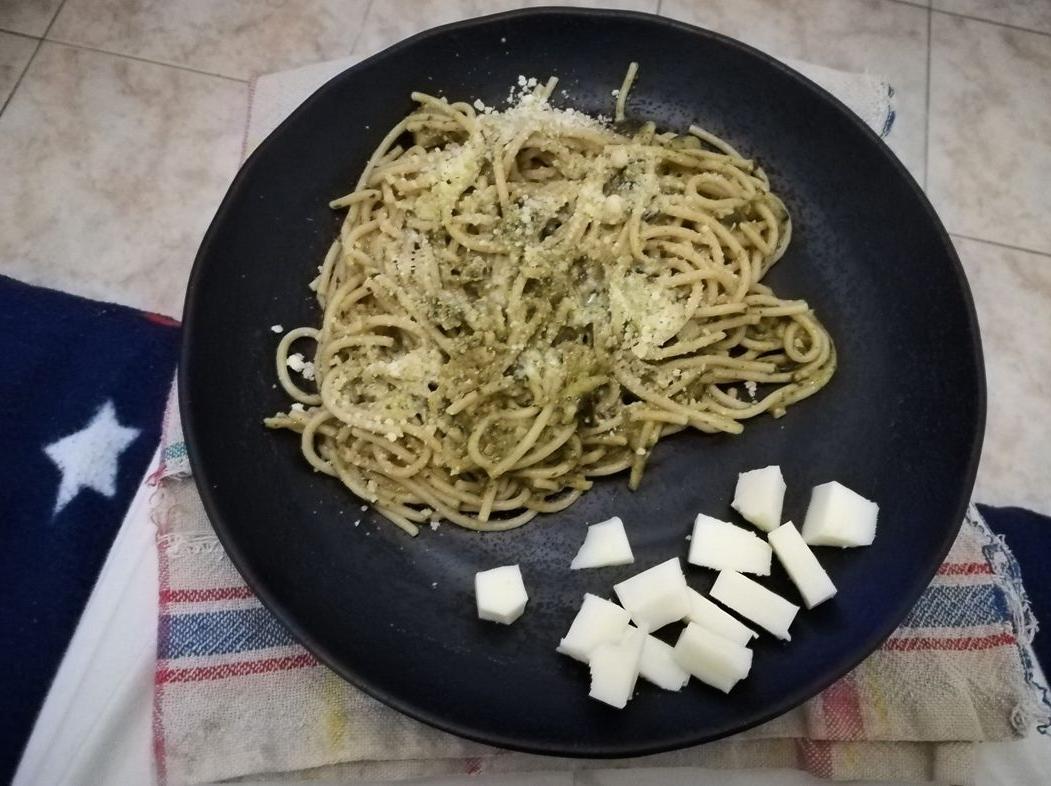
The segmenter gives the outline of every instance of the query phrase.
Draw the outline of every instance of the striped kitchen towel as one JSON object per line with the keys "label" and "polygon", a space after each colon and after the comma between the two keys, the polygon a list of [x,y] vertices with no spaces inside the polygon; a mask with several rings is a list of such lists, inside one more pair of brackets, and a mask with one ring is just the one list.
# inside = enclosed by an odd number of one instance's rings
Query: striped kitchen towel
{"label": "striped kitchen towel", "polygon": [[154,479],[160,572],[160,608],[154,715],[155,759],[162,784],[200,783],[244,776],[302,773],[346,779],[403,779],[408,777],[599,767],[682,766],[717,768],[796,768],[827,778],[971,783],[976,743],[1019,738],[1031,727],[1040,710],[1031,681],[1031,638],[1035,629],[1012,555],[972,506],[946,562],[909,617],[882,646],[850,674],[804,705],[760,727],[720,742],[642,759],[597,762],[534,756],[506,751],[467,741],[416,722],[367,696],[318,663],[258,601],[225,555],[209,524],[192,480],[174,403],[166,418],[163,464]]}

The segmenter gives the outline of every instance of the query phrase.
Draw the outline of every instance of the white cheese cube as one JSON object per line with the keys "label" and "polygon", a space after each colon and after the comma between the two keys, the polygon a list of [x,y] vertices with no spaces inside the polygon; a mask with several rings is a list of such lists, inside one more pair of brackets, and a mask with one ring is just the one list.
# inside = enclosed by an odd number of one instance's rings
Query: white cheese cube
{"label": "white cheese cube", "polygon": [[799,607],[747,577],[733,571],[723,571],[719,573],[710,593],[711,597],[783,640],[792,640],[788,630],[798,611]]}
{"label": "white cheese cube", "polygon": [[772,465],[764,468],[739,473],[732,506],[743,517],[763,531],[770,531],[780,525],[783,500],[786,487],[779,465]]}
{"label": "white cheese cube", "polygon": [[748,530],[703,514],[697,514],[689,548],[688,561],[692,564],[717,570],[728,569],[760,575],[770,575],[772,553],[770,545]]}
{"label": "white cheese cube", "polygon": [[639,666],[639,672],[640,676],[661,688],[671,691],[679,691],[686,685],[689,679],[689,675],[675,660],[671,646],[651,635],[646,635]]}
{"label": "white cheese cube", "polygon": [[789,522],[769,533],[768,539],[779,560],[802,596],[808,609],[812,608],[835,595],[836,589],[827,573],[822,567],[814,554],[792,523]]}
{"label": "white cheese cube", "polygon": [[615,585],[614,590],[620,602],[639,626],[654,631],[672,622],[680,620],[688,614],[690,609],[688,589],[679,560],[674,557]]}
{"label": "white cheese cube", "polygon": [[702,628],[694,623],[689,623],[683,631],[673,649],[673,655],[677,663],[690,674],[706,684],[728,693],[735,684],[749,673],[752,661],[752,651]]}
{"label": "white cheese cube", "polygon": [[574,570],[580,569],[629,564],[635,560],[621,520],[618,516],[606,521],[589,526],[583,543],[571,563],[570,568]]}
{"label": "white cheese cube", "polygon": [[638,678],[641,657],[647,634],[645,630],[630,627],[617,642],[609,642],[599,645],[593,652],[589,661],[591,680],[589,695],[593,698],[615,707],[623,709],[631,698]]}
{"label": "white cheese cube", "polygon": [[814,487],[802,529],[802,536],[806,543],[814,545],[847,547],[864,546],[872,543],[875,536],[878,511],[878,505],[837,482],[833,481]]}
{"label": "white cheese cube", "polygon": [[758,634],[721,608],[691,588],[689,590],[691,609],[686,619],[707,630],[742,646],[746,646],[752,638],[756,638]]}
{"label": "white cheese cube", "polygon": [[619,641],[628,629],[631,616],[626,610],[610,601],[591,594],[585,594],[583,602],[566,635],[559,643],[557,651],[577,660],[587,663],[593,651],[601,644]]}
{"label": "white cheese cube", "polygon": [[493,569],[476,573],[475,584],[477,611],[480,619],[498,622],[504,624],[511,624],[521,616],[524,611],[528,598],[518,564]]}

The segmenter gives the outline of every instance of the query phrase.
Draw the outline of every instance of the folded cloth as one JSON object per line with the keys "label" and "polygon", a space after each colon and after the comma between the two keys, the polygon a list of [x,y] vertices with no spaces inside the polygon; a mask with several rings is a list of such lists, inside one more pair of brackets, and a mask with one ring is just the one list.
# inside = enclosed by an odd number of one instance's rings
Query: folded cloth
{"label": "folded cloth", "polygon": [[561,759],[510,752],[461,739],[416,722],[362,693],[315,660],[256,598],[225,555],[207,519],[191,477],[173,398],[166,416],[162,464],[157,473],[154,518],[158,528],[160,599],[154,716],[155,756],[161,783],[178,784],[324,768],[310,775],[370,779],[618,766],[672,766],[797,768],[835,780],[868,779],[970,783],[976,742],[1021,738],[1040,711],[1029,678],[1033,624],[1013,556],[973,506],[968,510],[958,538],[929,588],[897,631],[859,667],[809,702],[762,726],[726,740],[671,753],[616,762]]}
{"label": "folded cloth", "polygon": [[168,318],[26,284],[0,275],[0,379],[0,464],[4,468],[0,489],[0,635],[0,783],[9,783],[39,710],[110,547],[158,442],[164,403],[177,354],[178,330]]}
{"label": "folded cloth", "polygon": [[[1038,709],[1027,679],[1033,626],[1011,554],[970,508],[959,537],[932,585],[900,629],[857,669],[806,704],[758,728],[723,741],[644,759],[594,762],[527,755],[496,749],[449,735],[401,715],[349,685],[313,658],[256,599],[225,555],[208,522],[192,481],[173,397],[167,416],[154,516],[158,531],[160,599],[154,716],[154,744],[159,781],[174,784],[298,773],[315,777],[374,779],[618,766],[698,766],[716,768],[793,768],[836,779],[889,779],[967,783],[972,779],[975,744],[985,740],[1008,740],[1024,735]],[[259,78],[253,85],[244,147],[247,153],[320,84],[360,59],[350,58]],[[893,91],[879,78],[790,63],[842,99],[884,138],[893,126]]]}
{"label": "folded cloth", "polygon": [[[1047,557],[1047,539],[1051,534],[1051,518],[1028,510],[1014,507],[995,507],[979,505],[980,512],[988,519],[993,520],[996,532],[1004,537],[1006,543],[1018,556],[1018,564],[1024,575],[1040,578],[1048,568]],[[1028,595],[1038,620],[1051,620],[1051,583],[1044,581],[1030,581]],[[1040,664],[1051,664],[1051,633],[1045,628],[1036,631],[1033,641],[1033,648]]]}

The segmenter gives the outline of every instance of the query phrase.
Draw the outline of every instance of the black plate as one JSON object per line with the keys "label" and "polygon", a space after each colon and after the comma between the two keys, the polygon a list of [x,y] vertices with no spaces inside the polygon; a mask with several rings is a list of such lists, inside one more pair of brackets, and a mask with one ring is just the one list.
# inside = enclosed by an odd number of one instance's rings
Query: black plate
{"label": "black plate", "polygon": [[[186,305],[180,386],[183,418],[193,469],[209,515],[229,554],[259,596],[310,650],[355,685],[409,715],[460,735],[513,749],[572,756],[628,756],[679,748],[737,732],[788,710],[848,671],[893,631],[927,585],[957,532],[975,476],[985,411],[981,348],[969,289],[948,237],[920,189],[884,145],[834,98],[770,57],[719,35],[648,15],[551,9],[510,13],[452,25],[416,36],[340,74],[309,99],[258,148],[236,178],[197,255]],[[510,533],[478,536],[447,525],[412,540],[372,513],[365,514],[339,484],[306,468],[293,434],[266,432],[260,419],[287,404],[274,383],[272,325],[315,324],[319,315],[307,286],[341,220],[325,204],[350,189],[374,144],[409,110],[412,89],[499,105],[518,76],[558,75],[574,106],[607,115],[629,59],[641,63],[628,113],[680,131],[695,121],[761,161],[794,217],[795,238],[768,281],[784,296],[807,298],[829,328],[839,348],[840,367],[827,390],[791,408],[786,418],[753,420],[739,438],[684,433],[659,445],[639,493],[629,493],[623,476],[602,481],[575,506]],[[840,591],[835,600],[798,616],[790,645],[761,636],[752,674],[727,696],[697,683],[674,695],[643,684],[622,713],[587,698],[587,669],[553,651],[586,591],[607,594],[616,580],[687,550],[684,539],[698,510],[726,518],[737,471],[781,463],[788,483],[785,517],[800,522],[812,486],[835,478],[881,504],[878,537],[870,548],[819,552]],[[473,575],[479,569],[520,562],[531,596],[526,614],[510,628],[478,621],[474,612]],[[623,516],[637,557],[634,566],[571,573],[567,568],[589,522]],[[690,567],[687,577],[702,592],[711,584],[710,572]],[[768,585],[796,597],[779,569]]]}

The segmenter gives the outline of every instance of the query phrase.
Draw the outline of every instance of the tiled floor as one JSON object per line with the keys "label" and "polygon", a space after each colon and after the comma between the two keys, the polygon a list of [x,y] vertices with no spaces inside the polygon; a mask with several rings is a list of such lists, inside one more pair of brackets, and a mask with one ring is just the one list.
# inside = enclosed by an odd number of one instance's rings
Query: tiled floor
{"label": "tiled floor", "polygon": [[[0,0],[0,272],[28,281],[178,315],[184,283],[200,238],[238,165],[248,90],[250,76],[382,47],[425,27],[535,2],[508,0],[295,0],[263,3],[163,0]],[[894,149],[927,190],[957,244],[974,290],[985,342],[989,388],[987,441],[976,497],[984,502],[1027,505],[1051,513],[1051,222],[1043,215],[1051,181],[1051,0],[577,0],[574,4],[615,6],[663,13],[735,36],[772,53],[847,70],[866,70],[887,76],[897,89],[899,117]]]}

